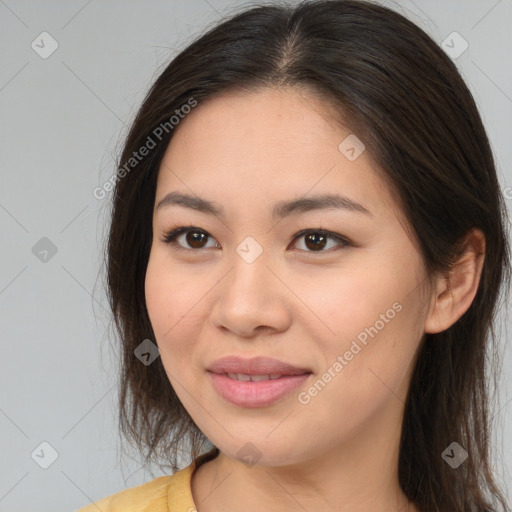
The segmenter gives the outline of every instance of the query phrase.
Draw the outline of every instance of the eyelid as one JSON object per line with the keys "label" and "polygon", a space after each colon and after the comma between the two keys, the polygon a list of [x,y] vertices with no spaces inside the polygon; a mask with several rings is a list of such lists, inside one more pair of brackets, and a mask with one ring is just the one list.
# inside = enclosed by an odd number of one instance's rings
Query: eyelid
{"label": "eyelid", "polygon": [[[177,237],[184,233],[191,232],[199,232],[204,234],[213,240],[217,240],[204,229],[189,225],[190,226],[180,226],[168,232],[165,232],[160,239],[163,243],[174,245],[176,250],[183,250],[191,252],[197,252],[209,248],[192,249],[181,246],[175,243]],[[354,245],[351,241],[345,237],[336,233],[327,230],[322,228],[306,228],[296,233],[292,239],[292,244],[306,234],[319,234],[336,241],[343,248]],[[332,251],[300,251],[314,254],[329,253]]]}

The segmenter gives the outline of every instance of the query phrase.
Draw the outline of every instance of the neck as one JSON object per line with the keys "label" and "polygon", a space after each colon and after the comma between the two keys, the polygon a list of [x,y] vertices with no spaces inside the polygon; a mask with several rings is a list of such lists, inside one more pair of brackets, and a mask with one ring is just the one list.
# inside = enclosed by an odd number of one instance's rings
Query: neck
{"label": "neck", "polygon": [[403,494],[398,483],[398,460],[401,429],[402,404],[395,402],[365,426],[345,439],[343,443],[325,453],[308,456],[307,448],[301,447],[303,459],[292,464],[260,463],[250,466],[220,451],[214,459],[201,465],[195,472],[192,479],[192,492],[198,512],[232,512],[242,510],[249,512],[265,510],[269,512],[295,511],[338,512],[361,512],[369,510],[376,512],[418,512]]}

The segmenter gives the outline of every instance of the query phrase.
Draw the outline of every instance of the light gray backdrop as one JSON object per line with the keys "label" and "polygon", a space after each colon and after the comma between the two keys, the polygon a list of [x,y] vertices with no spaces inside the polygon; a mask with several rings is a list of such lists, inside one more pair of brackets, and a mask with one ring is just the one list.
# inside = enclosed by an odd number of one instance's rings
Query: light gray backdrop
{"label": "light gray backdrop", "polygon": [[[107,339],[108,314],[101,280],[97,280],[108,199],[96,200],[92,191],[114,172],[114,156],[122,136],[152,81],[168,60],[206,26],[243,4],[224,0],[154,1],[88,0],[56,1],[0,0],[0,231],[1,235],[0,302],[2,356],[0,360],[0,512],[69,512],[112,493],[145,482],[163,473],[145,471],[136,458],[118,455],[115,354]],[[509,208],[512,201],[512,155],[511,132],[512,106],[512,0],[401,0],[387,3],[416,22],[451,53],[476,98],[493,145]],[[499,406],[494,415],[500,426],[494,443],[500,451],[494,465],[502,480],[510,481],[512,462],[512,379],[510,351],[507,347]],[[511,318],[509,307],[502,309],[502,318]]]}

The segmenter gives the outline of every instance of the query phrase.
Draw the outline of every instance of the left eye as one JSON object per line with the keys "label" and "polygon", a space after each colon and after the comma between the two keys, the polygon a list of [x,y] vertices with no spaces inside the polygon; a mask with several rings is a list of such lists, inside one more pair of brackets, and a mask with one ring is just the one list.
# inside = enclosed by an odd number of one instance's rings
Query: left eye
{"label": "left eye", "polygon": [[[163,236],[162,242],[174,245],[177,250],[189,250],[220,247],[212,236],[202,229],[191,226],[184,226],[175,229]],[[294,236],[292,243],[302,238],[306,249],[299,249],[308,252],[326,252],[325,248],[328,244],[329,240],[336,242],[334,246],[338,245],[342,247],[350,246],[351,244],[347,239],[337,234],[321,229],[309,229],[301,231]],[[188,247],[178,243],[182,235]],[[208,239],[211,239],[213,245],[208,246],[203,244],[207,243]]]}
{"label": "left eye", "polygon": [[304,230],[295,235],[294,240],[305,239],[305,246],[310,249],[314,250],[306,252],[328,252],[323,250],[326,246],[328,240],[332,240],[338,243],[333,246],[340,245],[343,247],[351,245],[349,241],[337,234],[321,229],[314,230],[310,229],[308,230]]}

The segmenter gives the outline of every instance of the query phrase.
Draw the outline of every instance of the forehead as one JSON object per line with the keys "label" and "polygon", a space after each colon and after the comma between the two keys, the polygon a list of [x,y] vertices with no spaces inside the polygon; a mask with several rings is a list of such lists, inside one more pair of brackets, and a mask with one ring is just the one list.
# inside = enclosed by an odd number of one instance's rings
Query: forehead
{"label": "forehead", "polygon": [[282,152],[292,146],[296,152],[298,145],[304,146],[304,150],[315,147],[320,143],[331,144],[332,140],[328,135],[339,137],[340,131],[350,133],[350,129],[334,121],[332,105],[323,102],[306,88],[286,87],[282,88],[264,88],[247,91],[230,91],[217,95],[202,102],[181,122],[170,144],[182,143],[187,141],[196,145],[196,149],[205,144],[213,145],[219,150],[228,147],[232,150],[235,145],[246,150],[258,150],[261,145],[265,145],[266,153],[270,156],[272,147]]}
{"label": "forehead", "polygon": [[[334,106],[303,89],[285,88],[224,93],[202,102],[180,122],[165,153],[158,177],[157,200],[172,189],[213,198],[220,203],[236,196],[250,200],[274,198],[278,199],[304,196],[310,193],[339,192],[361,203],[371,203],[376,211],[396,207],[386,186],[374,169],[375,165],[365,150],[363,144],[348,127],[335,120]],[[356,150],[356,159],[346,157],[347,144]]]}

